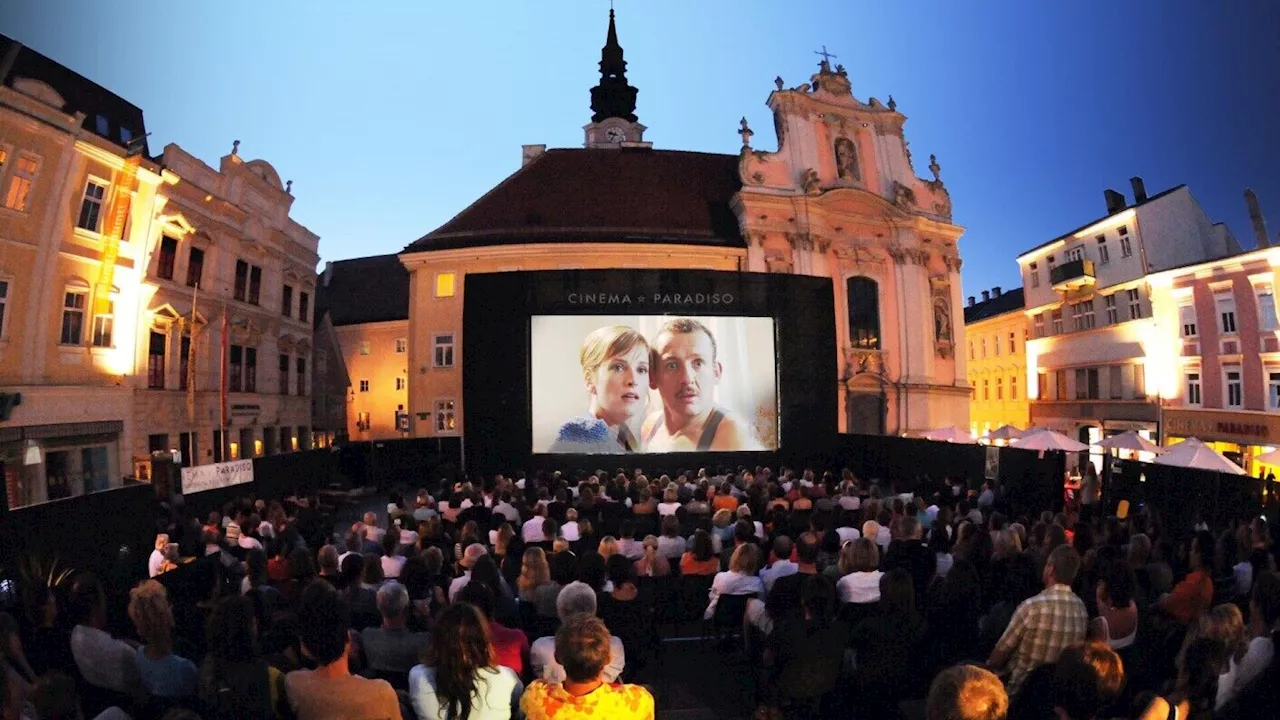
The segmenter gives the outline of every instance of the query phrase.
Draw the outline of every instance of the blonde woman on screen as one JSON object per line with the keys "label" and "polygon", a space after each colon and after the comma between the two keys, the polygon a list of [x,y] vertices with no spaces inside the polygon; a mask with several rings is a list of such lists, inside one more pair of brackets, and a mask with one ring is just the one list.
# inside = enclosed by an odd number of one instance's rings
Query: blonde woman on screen
{"label": "blonde woman on screen", "polygon": [[588,414],[568,421],[561,426],[549,453],[621,454],[642,451],[635,428],[643,419],[648,400],[650,351],[649,344],[641,334],[632,328],[618,325],[599,328],[586,337],[580,351],[580,361],[587,390],[590,398]]}

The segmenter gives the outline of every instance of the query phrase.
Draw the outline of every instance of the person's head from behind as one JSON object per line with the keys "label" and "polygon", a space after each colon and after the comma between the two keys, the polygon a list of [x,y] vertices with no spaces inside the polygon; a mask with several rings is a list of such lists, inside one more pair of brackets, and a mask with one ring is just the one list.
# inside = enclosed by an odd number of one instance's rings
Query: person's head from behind
{"label": "person's head from behind", "polygon": [[1133,602],[1136,585],[1136,577],[1134,571],[1127,562],[1118,560],[1102,564],[1096,589],[1096,598],[1099,603],[1115,608],[1123,609],[1128,607]]}
{"label": "person's head from behind", "polygon": [[637,575],[633,562],[628,558],[622,555],[612,555],[607,562],[607,572],[608,578],[616,590],[627,584],[635,585],[637,581]]}
{"label": "person's head from behind", "polygon": [[1008,712],[1008,697],[1005,689],[999,678],[989,671],[973,665],[958,665],[946,669],[937,675],[931,685],[928,693],[925,712],[927,720],[1004,720]]}
{"label": "person's head from behind", "polygon": [[385,575],[382,565],[381,559],[378,555],[371,553],[365,553],[364,558],[363,575],[362,582],[368,585],[377,586],[386,580]]}
{"label": "person's head from behind", "polygon": [[364,556],[358,553],[351,553],[342,559],[340,566],[340,579],[339,581],[343,588],[354,588],[358,587],[363,577],[364,573],[365,560]]}
{"label": "person's head from behind", "polygon": [[837,599],[835,586],[832,580],[822,575],[813,575],[807,577],[801,587],[800,598],[800,606],[809,620],[824,623],[834,616],[837,604]]}
{"label": "person's head from behind", "polygon": [[650,348],[644,337],[634,329],[624,326],[605,326],[594,331],[585,338],[580,351],[580,361],[586,386],[591,398],[591,412],[610,425],[617,425],[642,413],[645,407],[650,379]]}
{"label": "person's head from behind", "polygon": [[563,588],[557,596],[556,601],[556,607],[557,615],[562,622],[575,615],[581,614],[594,615],[597,608],[596,591],[589,585],[583,582],[573,582]]}
{"label": "person's head from behind", "polygon": [[455,599],[456,603],[467,603],[477,608],[487,620],[492,619],[494,614],[497,601],[496,593],[487,583],[473,580],[465,585],[458,593]]}
{"label": "person's head from behind", "polygon": [[714,557],[714,545],[710,533],[703,529],[699,529],[695,531],[692,540],[692,547],[691,551],[695,560],[702,562],[708,561]]}
{"label": "person's head from behind", "polygon": [[522,559],[521,572],[518,581],[518,586],[521,591],[528,592],[550,582],[550,570],[545,551],[539,547],[532,547],[525,550]]}
{"label": "person's head from behind", "polygon": [[1124,668],[1120,656],[1104,642],[1094,641],[1074,644],[1063,650],[1054,668],[1051,683],[1051,699],[1062,720],[1093,720],[1119,696],[1124,683]]}
{"label": "person's head from behind", "polygon": [[224,598],[215,606],[208,622],[206,635],[210,656],[227,666],[227,664],[247,662],[253,659],[257,634],[256,614],[252,601],[246,597],[237,595]]}
{"label": "person's head from behind", "polygon": [[74,625],[85,625],[101,629],[106,621],[105,595],[100,581],[92,574],[84,573],[77,576],[72,582],[67,599],[67,611],[68,621]]}
{"label": "person's head from behind", "polygon": [[908,515],[902,518],[899,522],[899,526],[901,530],[901,538],[906,540],[917,541],[921,540],[922,530],[921,523],[916,517]]}
{"label": "person's head from behind", "polygon": [[675,318],[664,324],[656,336],[651,355],[650,387],[658,390],[662,398],[664,411],[670,417],[683,419],[696,416],[712,407],[714,400],[714,392],[722,373],[715,338],[707,327],[698,321],[687,318]]}
{"label": "person's head from behind", "polygon": [[569,681],[579,683],[590,682],[599,678],[611,659],[611,636],[603,621],[593,615],[579,613],[565,619],[555,637],[555,659],[562,666]]}
{"label": "person's head from behind", "polygon": [[787,535],[779,535],[774,539],[771,549],[772,560],[777,561],[789,561],[792,553],[793,545],[793,541]]}
{"label": "person's head from behind", "polygon": [[478,671],[495,665],[495,654],[490,639],[487,620],[477,608],[465,602],[455,602],[442,611],[434,627],[431,640],[425,648],[423,660],[427,666],[434,668],[437,681],[436,693],[442,702],[445,717],[467,717],[471,713]]}
{"label": "person's head from behind", "polygon": [[331,544],[326,544],[319,551],[317,558],[321,574],[328,576],[338,575],[339,570],[339,554],[337,548]]}
{"label": "person's head from behind", "polygon": [[737,520],[734,526],[733,537],[735,544],[750,544],[756,542],[756,536],[754,523],[750,520],[745,518]]}
{"label": "person's head from behind", "polygon": [[558,585],[563,586],[576,580],[578,559],[571,550],[566,549],[553,554],[548,563],[550,580]]}
{"label": "person's head from behind", "polygon": [[1194,705],[1199,701],[1213,698],[1216,693],[1217,678],[1227,666],[1227,648],[1220,638],[1201,637],[1194,640],[1187,646],[1182,667],[1178,674],[1175,684]]}
{"label": "person's head from behind", "polygon": [[577,577],[581,581],[589,586],[594,590],[602,590],[607,580],[607,561],[603,555],[595,552],[587,552],[580,558]]}
{"label": "person's head from behind", "polygon": [[678,518],[674,515],[668,515],[663,518],[661,527],[662,535],[667,538],[674,538],[678,536],[680,529],[680,523]]}
{"label": "person's head from behind", "polygon": [[379,612],[384,622],[393,624],[403,622],[405,618],[405,612],[410,603],[410,598],[406,587],[395,580],[391,580],[382,585],[376,593],[376,604]]}
{"label": "person's head from behind", "polygon": [[130,591],[128,610],[128,614],[139,635],[145,642],[167,644],[171,639],[174,627],[174,618],[165,587],[156,580],[147,580],[140,583]]}
{"label": "person's head from behind", "polygon": [[879,565],[879,551],[875,542],[864,537],[846,543],[842,546],[838,559],[838,569],[843,576],[856,572],[873,572],[877,570]]}
{"label": "person's head from behind", "polygon": [[1076,550],[1070,546],[1065,544],[1056,548],[1049,554],[1044,570],[1043,579],[1046,587],[1054,584],[1058,584],[1070,586],[1074,581],[1081,564],[1080,557]]}
{"label": "person's head from behind", "polygon": [[349,650],[349,618],[346,603],[326,582],[313,582],[303,590],[299,607],[298,619],[299,637],[304,653],[319,665],[326,666],[345,659]]}
{"label": "person's head from behind", "polygon": [[[812,565],[816,564],[819,554],[819,542],[816,534],[812,532],[801,533],[795,545],[795,551],[797,562],[801,565]],[[834,531],[827,534],[835,535]]]}
{"label": "person's head from behind", "polygon": [[1273,572],[1261,573],[1255,580],[1250,599],[1250,612],[1251,622],[1264,633],[1276,628],[1280,620],[1280,574]]}
{"label": "person's head from behind", "polygon": [[745,575],[754,575],[760,570],[760,551],[754,544],[746,543],[738,546],[731,555],[729,570]]}
{"label": "person's head from behind", "polygon": [[895,568],[883,574],[879,581],[880,602],[879,602],[880,612],[889,616],[896,616],[909,615],[915,613],[915,589],[912,577],[907,571],[901,568]]}

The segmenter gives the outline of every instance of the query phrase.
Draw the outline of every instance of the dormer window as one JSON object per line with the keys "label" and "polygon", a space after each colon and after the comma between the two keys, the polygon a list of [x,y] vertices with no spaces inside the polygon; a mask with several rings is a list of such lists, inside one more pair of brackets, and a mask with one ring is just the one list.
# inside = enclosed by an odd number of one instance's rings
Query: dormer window
{"label": "dormer window", "polygon": [[109,137],[109,121],[107,117],[101,114],[98,114],[95,119],[96,123],[96,131],[100,136]]}

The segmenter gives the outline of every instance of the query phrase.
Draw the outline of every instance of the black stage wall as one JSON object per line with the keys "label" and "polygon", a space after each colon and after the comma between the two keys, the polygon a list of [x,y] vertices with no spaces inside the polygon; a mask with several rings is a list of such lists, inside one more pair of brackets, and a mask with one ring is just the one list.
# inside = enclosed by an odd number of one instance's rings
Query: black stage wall
{"label": "black stage wall", "polygon": [[[651,472],[684,467],[753,465],[759,463],[802,463],[806,457],[829,449],[837,436],[837,376],[833,287],[830,279],[796,275],[684,270],[521,271],[466,276],[462,351],[466,471],[472,475],[528,469],[587,469],[643,466]],[[777,453],[677,453],[657,455],[536,455],[531,454],[532,420],[530,404],[530,317],[536,315],[595,315],[599,314],[703,315],[772,317],[775,321],[778,383],[780,448]],[[613,296],[610,300],[588,304],[579,301],[582,294]]]}

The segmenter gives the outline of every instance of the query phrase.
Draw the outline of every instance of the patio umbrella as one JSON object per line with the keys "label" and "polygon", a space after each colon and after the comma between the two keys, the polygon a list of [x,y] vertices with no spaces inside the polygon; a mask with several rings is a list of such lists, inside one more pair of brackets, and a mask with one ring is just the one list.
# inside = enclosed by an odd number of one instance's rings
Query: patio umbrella
{"label": "patio umbrella", "polygon": [[1280,465],[1280,450],[1269,452],[1255,457],[1253,461],[1273,465]]}
{"label": "patio umbrella", "polygon": [[930,440],[963,444],[976,444],[976,439],[966,431],[957,429],[953,426],[946,427],[925,433],[923,437]]}
{"label": "patio umbrella", "polygon": [[1108,449],[1140,451],[1156,454],[1162,454],[1165,450],[1154,443],[1144,438],[1135,431],[1129,430],[1096,443],[1096,447]]}
{"label": "patio umbrella", "polygon": [[1036,451],[1055,450],[1070,452],[1076,452],[1088,450],[1089,446],[1072,439],[1060,433],[1046,428],[1030,430],[1019,439],[1012,441],[1012,446],[1016,448]]}
{"label": "patio umbrella", "polygon": [[1206,470],[1231,474],[1242,475],[1246,474],[1242,468],[1196,438],[1189,438],[1183,442],[1169,448],[1160,456],[1155,459],[1154,463],[1177,467]]}
{"label": "patio umbrella", "polygon": [[1016,440],[1024,435],[1024,431],[1020,430],[1012,425],[1005,425],[986,434],[985,439],[993,441],[1003,440],[1007,441]]}

